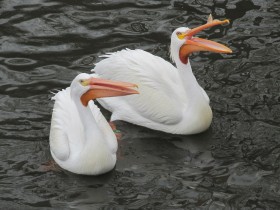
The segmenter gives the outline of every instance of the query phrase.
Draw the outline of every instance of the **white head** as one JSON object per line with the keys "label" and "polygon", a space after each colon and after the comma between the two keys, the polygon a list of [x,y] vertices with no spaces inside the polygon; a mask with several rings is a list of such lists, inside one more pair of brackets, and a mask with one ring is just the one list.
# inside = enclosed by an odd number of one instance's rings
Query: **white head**
{"label": "white head", "polygon": [[231,53],[232,51],[227,47],[223,45],[216,42],[196,37],[193,36],[197,34],[197,33],[205,29],[218,25],[229,23],[229,20],[225,20],[221,21],[212,19],[212,15],[210,19],[209,17],[207,23],[192,29],[190,29],[187,27],[182,27],[178,28],[172,33],[171,38],[170,54],[171,58],[176,64],[178,67],[178,64],[187,64],[189,55],[193,52],[204,51],[209,51],[219,53]]}
{"label": "white head", "polygon": [[71,97],[80,97],[90,89],[90,87],[89,85],[85,85],[85,81],[88,81],[91,77],[92,79],[92,75],[84,73],[81,73],[75,77],[71,83],[70,87],[71,91]]}
{"label": "white head", "polygon": [[186,40],[184,34],[186,34],[186,32],[190,30],[188,27],[180,27],[176,29],[175,29],[172,34],[171,36],[170,53],[171,60],[176,63],[179,61],[179,53],[181,46],[185,44]]}

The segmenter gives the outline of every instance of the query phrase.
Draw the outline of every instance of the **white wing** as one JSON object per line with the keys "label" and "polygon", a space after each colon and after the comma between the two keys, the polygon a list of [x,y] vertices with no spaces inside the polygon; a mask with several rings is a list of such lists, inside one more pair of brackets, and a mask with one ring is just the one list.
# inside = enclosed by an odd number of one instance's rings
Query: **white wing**
{"label": "white wing", "polygon": [[123,120],[128,120],[127,118],[139,117],[137,119],[145,123],[146,119],[159,123],[170,124],[175,124],[182,120],[182,109],[176,107],[183,107],[184,100],[184,90],[176,68],[168,62],[157,56],[151,54],[142,50],[131,50],[127,49],[114,53],[103,56],[107,58],[97,64],[93,71],[102,78],[110,79],[120,81],[125,81],[137,84],[139,87],[139,95],[133,95],[129,96],[98,99],[106,109],[113,111],[112,120],[118,119]]}
{"label": "white wing", "polygon": [[[70,93],[70,88],[65,89],[59,92],[52,98],[55,102],[53,110],[50,133],[50,148],[53,155],[59,160],[64,161],[68,159],[70,155],[70,153],[74,154],[74,151],[78,151],[81,144],[77,141],[83,140],[83,130],[81,121],[74,103],[71,98]],[[72,148],[77,148],[74,150],[70,148]]]}

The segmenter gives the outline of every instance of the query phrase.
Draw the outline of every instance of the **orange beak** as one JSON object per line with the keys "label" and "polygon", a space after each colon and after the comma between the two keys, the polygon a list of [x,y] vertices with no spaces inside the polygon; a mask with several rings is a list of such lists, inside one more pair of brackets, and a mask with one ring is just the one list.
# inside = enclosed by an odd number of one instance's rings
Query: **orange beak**
{"label": "orange beak", "polygon": [[229,19],[228,21],[227,19],[222,21],[218,20],[213,20],[211,15],[210,15],[207,23],[198,27],[192,29],[186,32],[183,36],[186,40],[186,41],[181,47],[179,53],[180,60],[185,64],[188,62],[188,57],[192,52],[205,51],[209,51],[219,53],[232,53],[231,49],[223,45],[216,42],[200,38],[194,37],[193,36],[199,32],[205,29],[218,25],[229,23]]}
{"label": "orange beak", "polygon": [[82,81],[82,85],[91,87],[90,88],[86,93],[84,93],[81,97],[81,101],[84,106],[87,106],[89,101],[97,98],[108,97],[122,96],[134,94],[139,94],[139,92],[132,88],[139,87],[135,84],[124,82],[120,82],[108,80],[97,78],[91,78],[87,80]]}

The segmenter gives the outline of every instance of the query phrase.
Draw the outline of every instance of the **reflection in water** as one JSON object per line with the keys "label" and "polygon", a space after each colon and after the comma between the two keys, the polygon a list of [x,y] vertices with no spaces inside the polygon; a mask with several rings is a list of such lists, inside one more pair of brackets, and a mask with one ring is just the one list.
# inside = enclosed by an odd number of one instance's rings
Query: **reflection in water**
{"label": "reflection in water", "polygon": [[[0,22],[1,27],[0,68],[0,161],[0,209],[35,209],[39,207],[65,209],[73,208],[86,209],[113,207],[133,209],[145,208],[156,209],[276,209],[280,208],[279,166],[280,160],[280,111],[279,34],[279,17],[280,3],[275,0],[264,1],[258,0],[216,1],[106,1],[17,1],[5,0],[1,3]],[[227,27],[216,27],[202,32],[201,36],[224,43],[234,50],[234,54],[226,55],[207,53],[200,53],[192,56],[191,61],[195,76],[210,96],[214,117],[211,129],[202,134],[191,136],[177,136],[161,133],[122,122],[118,122],[118,127],[124,134],[119,146],[118,162],[114,171],[102,176],[94,177],[74,175],[65,171],[55,172],[45,172],[40,169],[41,164],[50,159],[48,140],[51,112],[53,103],[50,99],[53,92],[66,87],[79,72],[89,72],[102,54],[126,48],[141,48],[168,60],[169,38],[172,30],[180,26],[194,27],[203,23],[210,13],[217,19],[230,18],[232,23]],[[109,113],[103,110],[104,115],[109,118]]]}

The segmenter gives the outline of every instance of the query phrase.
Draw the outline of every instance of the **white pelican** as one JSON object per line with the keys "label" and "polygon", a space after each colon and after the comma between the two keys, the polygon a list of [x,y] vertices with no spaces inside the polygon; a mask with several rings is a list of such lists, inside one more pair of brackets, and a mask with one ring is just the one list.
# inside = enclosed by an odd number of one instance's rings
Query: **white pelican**
{"label": "white pelican", "polygon": [[131,88],[136,86],[130,83],[120,82],[115,82],[97,78],[96,75],[92,75],[81,73],[72,81],[71,86],[57,93],[53,98],[55,102],[52,116],[50,134],[50,146],[51,154],[56,163],[64,169],[77,174],[96,175],[104,173],[114,168],[116,161],[117,142],[116,137],[110,126],[98,108],[91,99],[103,97],[118,96],[139,93],[135,90]]}
{"label": "white pelican", "polygon": [[209,105],[209,99],[205,91],[201,88],[192,72],[192,68],[188,60],[188,55],[193,52],[200,51],[209,51],[221,53],[231,53],[232,51],[224,45],[204,39],[193,37],[196,33],[202,30],[213,26],[228,23],[228,20],[221,21],[212,19],[211,14],[206,24],[193,29],[182,27],[175,30],[171,36],[171,57],[175,62],[178,69],[168,62],[159,57],[139,49],[133,50],[128,49],[105,55],[106,58],[96,64],[95,68],[92,70],[102,78],[111,79],[122,81],[129,81],[138,84],[140,94],[126,97],[97,99],[103,107],[112,112],[111,121],[118,120],[123,120],[138,125],[153,129],[175,134],[195,134],[204,131],[210,126],[212,119],[212,111]]}

